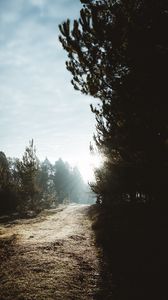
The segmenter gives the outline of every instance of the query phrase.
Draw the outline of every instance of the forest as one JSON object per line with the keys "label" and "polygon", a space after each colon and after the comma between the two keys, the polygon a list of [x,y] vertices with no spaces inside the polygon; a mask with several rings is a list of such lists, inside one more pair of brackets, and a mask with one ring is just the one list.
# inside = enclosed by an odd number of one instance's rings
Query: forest
{"label": "forest", "polygon": [[2,215],[6,213],[17,213],[23,217],[35,215],[45,209],[54,208],[61,204],[67,204],[72,202],[81,203],[94,203],[94,195],[87,184],[85,184],[77,167],[72,168],[69,164],[60,159],[53,164],[46,158],[43,162],[40,162],[36,154],[36,150],[33,139],[31,140],[25,150],[22,159],[14,158],[7,158],[3,152],[0,152],[0,214]]}
{"label": "forest", "polygon": [[[5,211],[9,208],[24,215],[29,211],[39,212],[39,208],[51,208],[61,203],[77,202],[88,203],[96,197],[96,204],[82,207],[69,207],[49,220],[55,235],[55,240],[51,243],[44,238],[41,248],[36,247],[42,258],[49,250],[55,258],[54,262],[47,262],[54,268],[56,263],[61,273],[51,275],[51,267],[48,287],[50,286],[50,279],[54,278],[60,294],[53,287],[49,288],[50,299],[113,300],[125,300],[168,299],[167,290],[168,246],[167,248],[168,210],[168,92],[167,86],[168,58],[168,0],[80,0],[82,5],[79,18],[71,21],[69,17],[59,24],[59,40],[67,56],[66,67],[71,75],[73,89],[95,100],[89,105],[95,117],[96,129],[91,146],[91,151],[100,153],[104,159],[102,165],[95,169],[95,182],[90,182],[90,189],[84,184],[77,168],[72,168],[60,159],[53,165],[47,159],[40,163],[36,156],[33,139],[26,149],[22,160],[6,158],[4,153],[0,152],[0,176],[1,212]],[[26,242],[34,249],[29,239],[35,237],[36,227]],[[70,277],[66,280],[58,280],[63,272]],[[55,221],[61,230],[55,231]],[[42,233],[38,227],[39,240]],[[60,222],[64,229],[68,225],[68,230],[63,231]],[[59,265],[57,258],[63,259]],[[47,299],[45,295],[37,299]],[[18,295],[16,290],[16,299],[20,299]],[[19,289],[24,292],[21,284]],[[62,288],[63,281],[66,289]],[[32,292],[36,293],[36,286]],[[41,275],[44,280],[42,268]]]}
{"label": "forest", "polygon": [[99,202],[108,205],[127,201],[132,202],[144,201],[159,206],[167,205],[166,197],[167,193],[168,142],[167,103],[167,40],[164,30],[167,26],[167,1],[161,1],[113,1],[91,1],[81,0],[84,5],[80,13],[80,18],[71,23],[69,19],[60,26],[60,41],[63,47],[68,52],[67,69],[72,73],[72,83],[75,89],[98,99],[98,105],[94,107],[91,103],[91,107],[97,122],[97,131],[94,136],[95,146],[104,154],[105,160],[103,167],[96,172],[97,180],[94,189],[98,196]]}
{"label": "forest", "polygon": [[[102,0],[98,1],[86,0],[80,0],[83,5],[78,20],[67,20],[59,26],[60,30],[59,40],[67,54],[66,68],[71,74],[72,78],[71,82],[75,90],[97,99],[97,105],[91,103],[91,109],[95,116],[96,122],[96,129],[93,146],[104,156],[103,166],[95,171],[96,182],[92,184],[92,190],[96,193],[99,212],[94,227],[98,242],[103,248],[108,265],[118,286],[117,299],[166,299],[165,275],[168,262],[166,255],[167,248],[165,239],[168,227],[167,217],[168,205],[168,191],[167,187],[168,179],[168,105],[167,100],[168,40],[167,36],[168,20],[168,3],[164,0],[137,1],[133,0],[124,1]],[[114,299],[106,296],[102,299]]]}

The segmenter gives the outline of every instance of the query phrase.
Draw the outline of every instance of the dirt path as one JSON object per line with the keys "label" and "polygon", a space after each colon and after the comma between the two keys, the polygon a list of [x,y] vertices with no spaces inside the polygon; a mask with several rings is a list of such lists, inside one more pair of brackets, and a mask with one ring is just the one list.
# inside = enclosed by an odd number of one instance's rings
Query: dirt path
{"label": "dirt path", "polygon": [[91,222],[87,214],[89,206],[85,205],[70,205],[70,206],[59,208],[46,213],[35,219],[14,222],[16,224],[7,224],[0,227],[1,256],[0,277],[0,299],[3,300],[44,300],[66,299],[78,300],[83,299],[87,300],[94,299],[102,299],[98,297],[100,286],[100,259],[101,255],[95,244],[95,239],[94,234],[91,228]]}

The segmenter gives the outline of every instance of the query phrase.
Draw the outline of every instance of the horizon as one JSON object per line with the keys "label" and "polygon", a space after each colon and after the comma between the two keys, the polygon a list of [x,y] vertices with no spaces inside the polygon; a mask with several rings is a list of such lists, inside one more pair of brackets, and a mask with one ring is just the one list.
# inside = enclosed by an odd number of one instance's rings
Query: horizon
{"label": "horizon", "polygon": [[66,56],[58,39],[59,32],[57,26],[68,18],[69,16],[71,20],[78,18],[81,5],[78,0],[60,0],[55,2],[43,0],[30,0],[26,1],[20,0],[8,0],[4,2],[0,0],[0,29],[1,33],[0,44],[0,63],[1,67],[0,78],[0,90],[1,96],[0,121],[1,131],[0,135],[1,143],[0,150],[10,157],[21,157],[28,142],[33,137],[37,150],[38,155],[41,161],[47,157],[51,161],[56,160],[60,157],[71,165],[76,165],[79,169],[85,181],[90,180],[93,175],[93,169],[92,156],[89,150],[89,146],[95,131],[95,119],[93,114],[90,109],[90,103],[95,104],[97,101],[74,90],[70,82],[71,77],[65,66]]}

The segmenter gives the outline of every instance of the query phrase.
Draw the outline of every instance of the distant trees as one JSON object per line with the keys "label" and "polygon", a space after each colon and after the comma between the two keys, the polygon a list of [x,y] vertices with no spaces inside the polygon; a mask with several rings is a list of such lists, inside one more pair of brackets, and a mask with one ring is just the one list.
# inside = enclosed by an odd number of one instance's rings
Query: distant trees
{"label": "distant trees", "polygon": [[85,184],[84,183],[78,168],[76,167],[75,166],[72,170],[71,185],[71,199],[74,199],[74,202],[81,203],[79,202],[85,203],[94,201],[91,198],[93,197],[94,199],[94,196],[89,189],[87,185]]}
{"label": "distant trees", "polygon": [[10,193],[9,189],[10,183],[10,179],[9,164],[5,154],[2,152],[0,152],[0,210],[4,211],[8,205],[10,201]]}
{"label": "distant trees", "polygon": [[16,162],[16,169],[18,176],[19,179],[17,185],[18,183],[18,189],[20,201],[19,205],[21,210],[21,211],[26,210],[38,211],[39,210],[41,198],[39,185],[37,183],[37,175],[39,171],[39,162],[36,155],[36,150],[34,146],[34,142],[35,141],[31,140],[28,147],[26,147],[25,152],[22,158],[22,160],[17,159]]}
{"label": "distant trees", "polygon": [[91,201],[91,190],[89,196],[89,190],[83,180],[79,171],[77,167],[73,168],[71,168],[69,164],[62,161],[64,160],[60,159],[54,164],[53,169],[53,179],[54,187],[56,191],[57,195],[57,199],[60,204],[64,201],[82,203],[86,203]]}
{"label": "distant trees", "polygon": [[53,166],[47,158],[42,162],[40,164],[40,168],[38,174],[38,182],[40,187],[41,193],[41,207],[44,208],[49,208],[53,205],[57,205],[58,204],[56,191],[54,187],[53,178]]}
{"label": "distant trees", "polygon": [[8,185],[9,181],[9,166],[8,161],[5,154],[2,152],[0,152],[0,190],[2,190]]}
{"label": "distant trees", "polygon": [[167,90],[168,48],[168,40],[164,32],[168,25],[168,6],[167,1],[137,1],[131,0],[125,1],[99,0],[80,0],[84,5],[80,12],[80,20],[75,20],[71,28],[69,19],[59,26],[61,34],[60,40],[68,55],[67,68],[73,75],[72,83],[74,88],[84,93],[100,99],[97,107],[91,106],[97,122],[97,132],[94,139],[98,148],[106,156],[104,166],[96,171],[96,184],[92,185],[93,190],[97,193],[98,201],[106,204],[125,201],[144,201],[151,200],[158,203],[165,198],[168,193],[167,189],[168,163],[168,143]]}
{"label": "distant trees", "polygon": [[53,179],[55,190],[56,188],[58,198],[60,203],[62,203],[64,199],[65,200],[70,198],[70,191],[71,193],[70,184],[70,170],[69,165],[63,162],[62,159],[59,159],[55,164],[53,169],[54,169]]}
{"label": "distant trees", "polygon": [[36,155],[36,151],[33,140],[31,140],[25,150],[22,159],[14,158],[16,159],[7,158],[3,152],[0,152],[0,214],[7,212],[17,212],[22,215],[25,215],[30,212],[35,214],[46,208],[51,208],[63,203],[78,202],[86,203],[93,202],[93,196],[88,186],[84,183],[79,171],[76,167],[72,168],[69,164],[60,159],[53,164],[46,158],[43,162],[40,162]]}

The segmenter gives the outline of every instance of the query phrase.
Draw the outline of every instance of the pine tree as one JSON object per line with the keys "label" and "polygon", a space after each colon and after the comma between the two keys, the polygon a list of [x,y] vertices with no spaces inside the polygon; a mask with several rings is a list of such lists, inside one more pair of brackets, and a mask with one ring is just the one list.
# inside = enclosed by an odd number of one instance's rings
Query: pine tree
{"label": "pine tree", "polygon": [[49,208],[58,204],[57,201],[56,191],[54,186],[53,175],[54,175],[53,166],[47,158],[40,164],[40,166],[38,176],[38,183],[40,187],[41,191],[42,205],[43,208]]}
{"label": "pine tree", "polygon": [[30,210],[36,212],[40,209],[40,205],[41,197],[40,189],[37,183],[37,176],[39,169],[39,162],[36,155],[36,150],[35,148],[33,138],[29,143],[29,145],[25,150],[24,154],[21,161],[19,158],[16,162],[16,166],[18,174],[19,182],[18,181],[18,186],[20,194],[20,210],[24,212]]}
{"label": "pine tree", "polygon": [[94,137],[97,147],[104,153],[106,160],[103,168],[97,171],[97,183],[94,189],[104,202],[113,194],[117,200],[116,193],[122,201],[123,195],[129,194],[130,199],[135,200],[138,192],[146,194],[146,198],[157,198],[166,193],[166,183],[168,163],[168,146],[167,89],[166,83],[168,64],[168,39],[164,32],[168,25],[168,5],[166,0],[135,1],[131,0],[126,1],[104,0],[97,1],[91,0],[80,0],[84,5],[80,12],[80,20],[75,20],[71,28],[69,19],[60,26],[60,40],[68,55],[67,68],[73,75],[72,83],[74,88],[84,93],[100,99],[97,107],[90,106],[97,120],[97,132]]}

